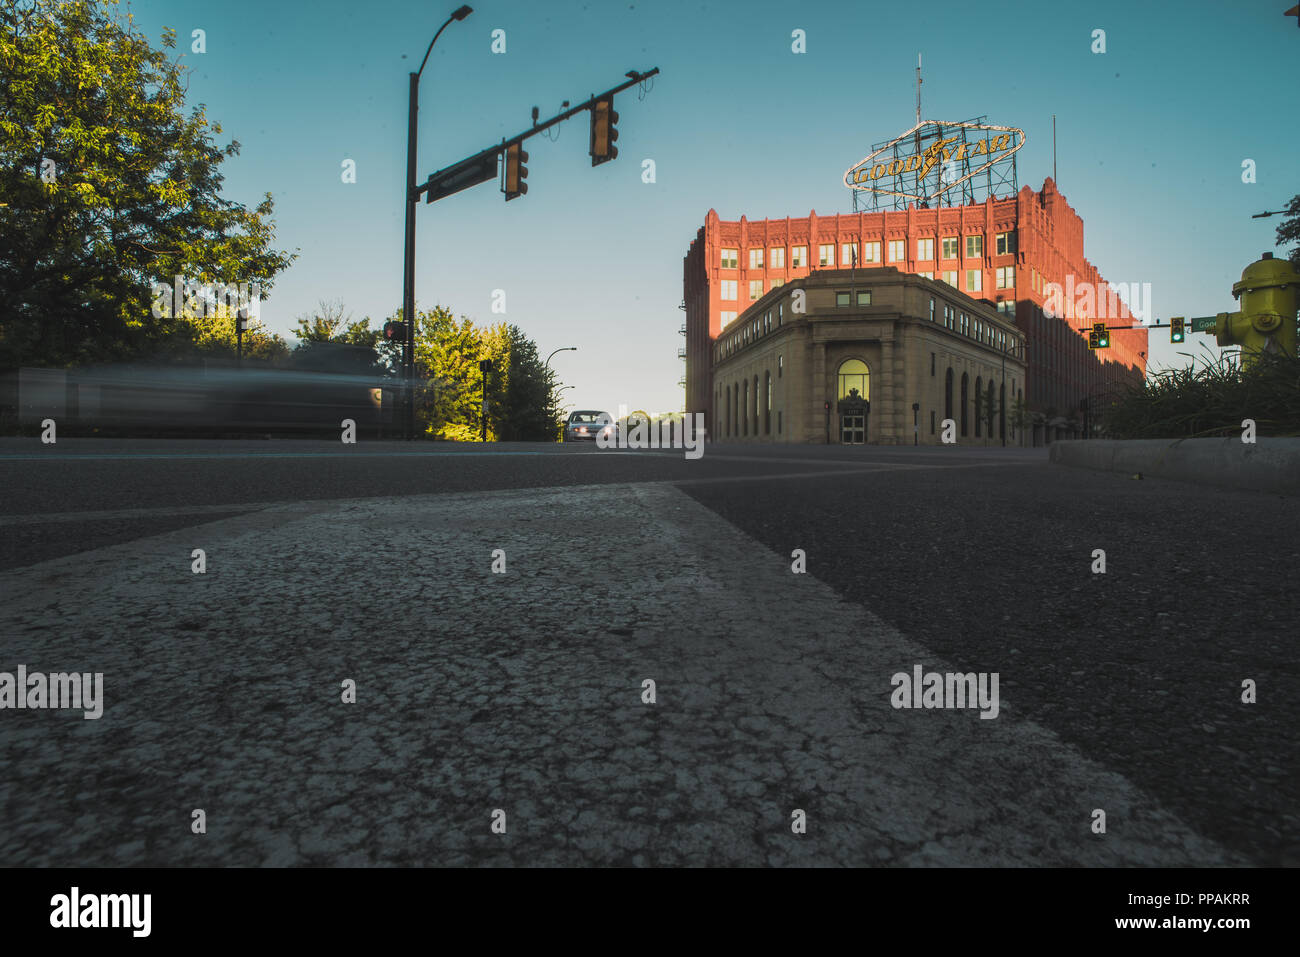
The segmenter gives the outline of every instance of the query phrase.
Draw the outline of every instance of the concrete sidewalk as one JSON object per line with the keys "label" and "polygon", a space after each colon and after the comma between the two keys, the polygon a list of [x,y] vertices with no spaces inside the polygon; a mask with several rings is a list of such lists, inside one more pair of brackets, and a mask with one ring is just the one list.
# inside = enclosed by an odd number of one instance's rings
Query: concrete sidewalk
{"label": "concrete sidewalk", "polygon": [[[969,670],[939,658],[744,534],[674,487],[607,485],[288,504],[0,574],[0,670],[104,672],[104,714],[98,721],[65,711],[0,711],[2,865],[885,865],[1216,866],[1248,863],[1199,834],[1124,777],[1084,757],[1017,707],[1015,662],[1001,668],[1000,712],[992,721],[969,710],[895,710],[890,702],[894,672]],[[190,572],[193,548],[206,549],[207,574]],[[190,833],[194,808],[207,812],[207,834]],[[1107,811],[1107,833],[1089,830],[1095,808]],[[807,814],[807,834],[791,833],[796,808]],[[496,808],[506,811],[506,834],[489,829]],[[356,681],[356,704],[341,701],[343,680]],[[657,682],[657,703],[642,703],[644,680]],[[490,571],[496,548],[506,552],[506,574]]]}
{"label": "concrete sidewalk", "polygon": [[1133,440],[1071,440],[1054,442],[1050,447],[1050,461],[1057,464],[1212,485],[1300,496],[1300,438],[1259,438],[1254,444],[1243,443],[1239,437],[1224,438]]}

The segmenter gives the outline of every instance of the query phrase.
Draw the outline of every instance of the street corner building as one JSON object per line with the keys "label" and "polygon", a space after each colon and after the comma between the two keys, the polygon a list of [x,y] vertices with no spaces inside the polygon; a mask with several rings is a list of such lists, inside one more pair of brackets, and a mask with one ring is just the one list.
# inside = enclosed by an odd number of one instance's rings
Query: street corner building
{"label": "street corner building", "polygon": [[[1039,191],[1015,188],[1014,172],[993,177],[988,168],[1006,157],[983,160],[1022,131],[970,141],[982,131],[1012,128],[926,122],[878,148],[845,180],[852,187],[874,175],[908,186],[892,190],[894,209],[795,218],[724,221],[711,209],[684,257],[686,408],[702,412],[714,440],[805,443],[940,444],[943,419],[954,419],[959,444],[1030,446],[1085,434],[1086,410],[1146,378],[1147,329],[1116,328],[1108,349],[1090,350],[1086,331],[1092,321],[1134,324],[1130,310],[1083,254],[1083,222],[1048,177]],[[1048,304],[1053,285],[1097,291],[1063,310]],[[887,148],[894,150],[894,162],[870,165]],[[982,197],[971,186],[981,175],[989,180]],[[914,142],[917,161],[903,155]],[[943,205],[957,195],[962,205]]]}
{"label": "street corner building", "polygon": [[1025,383],[1024,338],[1011,320],[988,303],[976,300],[940,282],[888,267],[876,270],[836,269],[815,271],[792,286],[773,289],[720,331],[711,359],[715,440],[857,444],[939,444],[945,419],[952,419],[960,444],[998,444],[1018,440],[1013,418],[1008,422],[1008,404],[1023,396]]}

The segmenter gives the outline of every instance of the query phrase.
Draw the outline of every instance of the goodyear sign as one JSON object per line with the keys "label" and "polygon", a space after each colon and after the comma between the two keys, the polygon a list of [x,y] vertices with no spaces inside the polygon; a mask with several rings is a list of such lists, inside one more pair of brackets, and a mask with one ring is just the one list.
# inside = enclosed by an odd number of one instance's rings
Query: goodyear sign
{"label": "goodyear sign", "polygon": [[1025,133],[1017,128],[968,123],[923,122],[875,150],[844,172],[844,184],[851,189],[898,197],[928,204],[946,191],[1008,159],[1025,143]]}

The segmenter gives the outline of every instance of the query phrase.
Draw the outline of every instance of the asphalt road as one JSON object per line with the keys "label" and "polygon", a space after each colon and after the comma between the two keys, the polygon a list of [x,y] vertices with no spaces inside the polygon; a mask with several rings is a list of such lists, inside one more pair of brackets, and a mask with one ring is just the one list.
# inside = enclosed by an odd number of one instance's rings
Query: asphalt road
{"label": "asphalt road", "polygon": [[[0,782],[5,863],[1168,864],[1300,864],[1297,637],[1300,524],[1295,499],[1052,467],[1044,450],[712,446],[696,461],[677,451],[618,453],[566,446],[413,447],[394,444],[61,441],[52,447],[27,439],[0,441],[0,668],[104,671],[108,703],[99,722],[34,711],[0,711],[0,755],[17,773]],[[1004,704],[997,721],[963,712],[891,709],[890,676],[911,668],[999,673]],[[213,822],[205,845],[189,832],[189,808],[204,806]],[[337,705],[339,677],[358,675],[358,705]],[[213,568],[201,579],[188,569],[191,547],[207,547]],[[487,814],[501,806],[513,822],[506,836],[489,832]],[[794,807],[808,811],[809,831],[794,840],[787,820]],[[498,544],[510,558],[505,576],[486,568]],[[808,576],[790,574],[791,550],[806,551]],[[1109,809],[1105,836],[1088,828],[1096,807]],[[659,703],[641,701],[644,678],[660,682]],[[1257,682],[1258,703],[1241,703],[1242,680]],[[1091,572],[1096,548],[1106,550],[1106,574]]]}

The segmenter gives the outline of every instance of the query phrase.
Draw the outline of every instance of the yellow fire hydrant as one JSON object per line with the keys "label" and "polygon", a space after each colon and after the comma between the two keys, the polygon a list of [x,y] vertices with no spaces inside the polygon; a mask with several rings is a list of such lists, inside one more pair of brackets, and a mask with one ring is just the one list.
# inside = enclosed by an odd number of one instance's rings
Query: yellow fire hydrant
{"label": "yellow fire hydrant", "polygon": [[1296,314],[1300,303],[1300,272],[1287,260],[1273,258],[1272,253],[1264,253],[1261,259],[1247,266],[1243,271],[1241,280],[1233,285],[1232,294],[1242,304],[1239,312],[1217,314],[1214,328],[1218,346],[1241,345],[1243,365],[1251,365],[1261,353],[1281,351],[1295,357],[1297,346]]}

